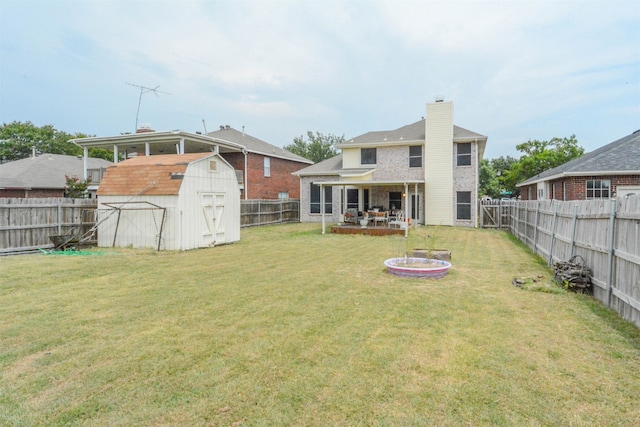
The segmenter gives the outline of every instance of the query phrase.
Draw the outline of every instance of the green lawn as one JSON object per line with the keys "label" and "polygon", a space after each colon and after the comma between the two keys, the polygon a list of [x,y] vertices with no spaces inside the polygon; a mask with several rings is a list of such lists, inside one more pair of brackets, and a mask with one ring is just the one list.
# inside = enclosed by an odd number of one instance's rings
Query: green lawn
{"label": "green lawn", "polygon": [[[640,331],[588,297],[567,293],[552,283],[550,270],[504,232],[443,227],[413,229],[409,238],[320,234],[320,225],[298,224],[244,229],[240,243],[186,252],[98,248],[92,256],[44,255],[0,257],[0,425],[17,426],[49,425],[304,426],[547,425],[640,425]],[[394,277],[385,272],[382,261],[418,247],[451,249],[453,267],[447,278],[432,281]],[[537,279],[523,288],[511,285],[515,277]]]}

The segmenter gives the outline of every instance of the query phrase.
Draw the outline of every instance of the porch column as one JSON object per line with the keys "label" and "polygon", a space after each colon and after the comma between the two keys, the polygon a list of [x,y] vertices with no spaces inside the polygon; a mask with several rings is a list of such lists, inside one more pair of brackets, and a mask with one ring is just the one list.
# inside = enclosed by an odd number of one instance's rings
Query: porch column
{"label": "porch column", "polygon": [[149,156],[150,154],[150,145],[148,141],[146,142],[145,143],[145,156]]}
{"label": "porch column", "polygon": [[322,235],[326,234],[325,233],[325,211],[324,204],[325,206],[324,193],[324,188],[323,184],[320,184],[320,200],[321,208],[322,228]]}
{"label": "porch column", "polygon": [[118,150],[118,146],[114,144],[113,149],[113,160],[114,164],[117,163],[118,163],[118,156],[119,158]]}
{"label": "porch column", "polygon": [[86,147],[83,147],[83,164],[84,174],[83,178],[86,183],[88,176],[88,147],[84,146]]}
{"label": "porch column", "polygon": [[409,206],[410,196],[408,192],[408,188],[409,188],[407,183],[404,183],[404,192],[406,200],[405,201],[405,214],[404,218],[407,223],[405,229],[405,237],[408,237],[409,221]]}
{"label": "porch column", "polygon": [[184,138],[180,138],[179,154],[184,154]]}

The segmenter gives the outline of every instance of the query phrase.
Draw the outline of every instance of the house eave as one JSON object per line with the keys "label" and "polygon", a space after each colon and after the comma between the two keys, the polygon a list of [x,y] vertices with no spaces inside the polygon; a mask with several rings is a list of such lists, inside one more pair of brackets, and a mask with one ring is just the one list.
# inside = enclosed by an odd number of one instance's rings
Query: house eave
{"label": "house eave", "polygon": [[424,184],[425,180],[382,180],[378,181],[366,180],[338,180],[336,181],[313,181],[313,183],[318,185],[341,186],[380,186],[403,185],[407,185]]}
{"label": "house eave", "polygon": [[396,146],[416,145],[420,144],[424,144],[425,141],[422,139],[416,139],[412,140],[408,139],[403,139],[401,140],[388,140],[358,143],[354,142],[347,142],[335,145],[335,148],[339,149],[360,148],[364,147],[367,148],[379,147]]}
{"label": "house eave", "polygon": [[548,176],[548,177],[541,178],[516,184],[516,187],[523,187],[536,184],[543,182],[552,181],[564,178],[572,177],[589,176],[609,176],[632,175],[640,175],[640,170],[636,170],[634,171],[581,171],[565,172]]}

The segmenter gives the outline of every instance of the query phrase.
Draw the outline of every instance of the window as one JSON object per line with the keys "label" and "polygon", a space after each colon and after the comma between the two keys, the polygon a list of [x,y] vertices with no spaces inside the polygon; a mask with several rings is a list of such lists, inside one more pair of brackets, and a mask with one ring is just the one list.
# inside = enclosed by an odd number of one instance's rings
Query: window
{"label": "window", "polygon": [[471,220],[471,192],[468,191],[456,192],[456,196],[457,220]]}
{"label": "window", "polygon": [[409,167],[422,167],[422,147],[423,146],[420,145],[416,146],[410,146],[409,149]]}
{"label": "window", "polygon": [[389,209],[392,210],[398,210],[402,208],[402,192],[389,192]]}
{"label": "window", "polygon": [[289,199],[289,193],[287,192],[279,192],[278,195],[278,199]]}
{"label": "window", "polygon": [[458,143],[457,146],[457,166],[471,166],[471,143]]}
{"label": "window", "polygon": [[[310,185],[310,213],[315,214],[321,213],[321,209],[320,186],[312,183]],[[332,186],[324,186],[325,198],[325,213],[332,213]]]}
{"label": "window", "polygon": [[362,148],[361,151],[361,164],[364,165],[375,165],[376,163],[376,148]]}
{"label": "window", "polygon": [[610,197],[610,180],[586,180],[586,199],[604,199]]}
{"label": "window", "polygon": [[270,177],[270,158],[268,157],[264,157],[264,177]]}
{"label": "window", "polygon": [[347,206],[346,204],[347,209],[358,209],[359,205],[358,196],[358,189],[350,188],[348,189],[347,190]]}

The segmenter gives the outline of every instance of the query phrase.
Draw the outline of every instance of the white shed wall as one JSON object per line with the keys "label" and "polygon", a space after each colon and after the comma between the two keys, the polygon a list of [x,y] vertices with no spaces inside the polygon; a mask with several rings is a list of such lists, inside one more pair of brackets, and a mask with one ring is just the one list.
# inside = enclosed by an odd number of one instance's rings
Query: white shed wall
{"label": "white shed wall", "polygon": [[[240,191],[234,169],[219,156],[212,156],[191,163],[186,169],[178,195],[152,196],[146,195],[133,196],[101,195],[99,199],[99,214],[98,247],[109,247],[113,245],[118,214],[104,205],[105,203],[132,202],[148,202],[166,208],[166,214],[160,247],[161,250],[184,250],[240,241]],[[123,210],[120,216],[115,243],[117,247],[150,248],[157,248],[162,215],[162,210],[150,210]],[[215,171],[210,170],[210,163],[213,159],[216,163]],[[139,204],[135,207],[152,207],[147,205]],[[210,201],[216,206],[206,206]]]}

